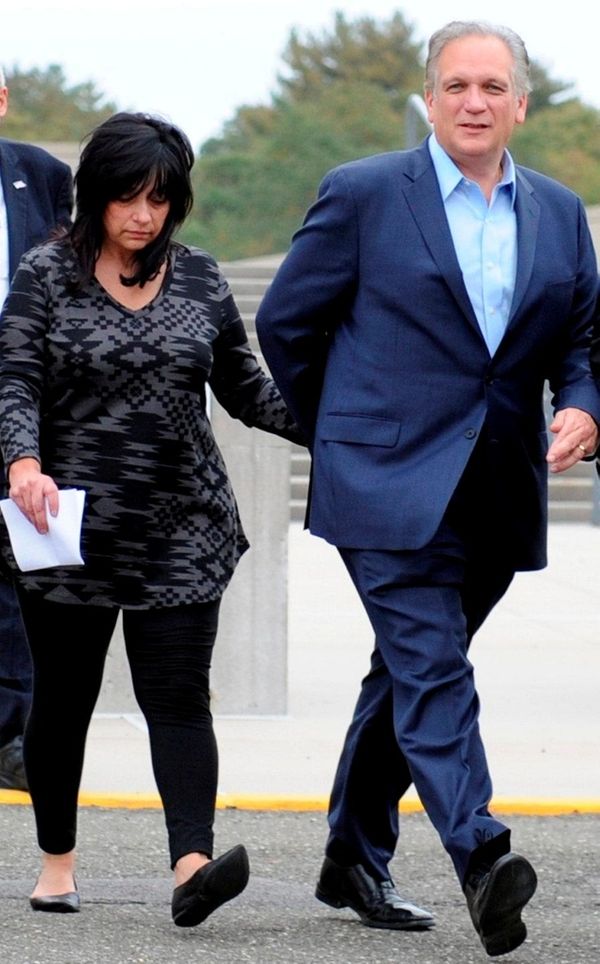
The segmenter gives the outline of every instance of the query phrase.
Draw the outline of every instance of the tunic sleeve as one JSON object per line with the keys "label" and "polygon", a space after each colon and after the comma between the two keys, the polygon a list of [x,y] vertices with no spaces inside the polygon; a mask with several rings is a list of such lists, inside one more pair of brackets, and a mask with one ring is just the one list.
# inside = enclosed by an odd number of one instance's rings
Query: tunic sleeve
{"label": "tunic sleeve", "polygon": [[221,277],[219,291],[222,325],[220,332],[213,345],[214,355],[210,386],[218,400],[228,413],[250,427],[255,427],[280,436],[302,445],[306,444],[303,436],[289,412],[273,380],[263,371],[251,349],[242,320],[227,282]]}

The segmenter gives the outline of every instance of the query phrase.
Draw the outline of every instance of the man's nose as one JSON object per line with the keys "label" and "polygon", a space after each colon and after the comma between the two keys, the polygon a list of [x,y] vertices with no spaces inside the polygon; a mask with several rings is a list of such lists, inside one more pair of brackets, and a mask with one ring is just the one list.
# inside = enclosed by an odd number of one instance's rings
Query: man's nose
{"label": "man's nose", "polygon": [[481,111],[486,109],[487,103],[482,89],[477,84],[472,84],[466,89],[465,104],[465,109],[472,111]]}

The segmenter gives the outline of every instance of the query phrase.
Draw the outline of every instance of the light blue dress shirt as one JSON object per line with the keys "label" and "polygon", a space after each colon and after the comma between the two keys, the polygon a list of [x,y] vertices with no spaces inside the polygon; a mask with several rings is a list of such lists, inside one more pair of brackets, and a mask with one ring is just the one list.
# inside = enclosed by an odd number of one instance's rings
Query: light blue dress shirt
{"label": "light blue dress shirt", "polygon": [[503,178],[494,188],[489,204],[478,184],[466,178],[432,134],[429,139],[429,148],[437,177],[455,249],[467,291],[490,355],[494,354],[506,330],[515,286],[517,258],[517,229],[515,207],[516,188],[515,167],[509,152],[505,150],[502,164]]}

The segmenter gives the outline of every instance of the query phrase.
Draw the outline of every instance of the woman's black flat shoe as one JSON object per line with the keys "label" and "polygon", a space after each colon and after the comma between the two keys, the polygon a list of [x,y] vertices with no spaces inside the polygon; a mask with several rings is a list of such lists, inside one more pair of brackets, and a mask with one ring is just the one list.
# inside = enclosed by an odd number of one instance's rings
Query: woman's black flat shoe
{"label": "woman's black flat shoe", "polygon": [[53,895],[34,897],[30,897],[30,904],[32,909],[36,911],[40,911],[60,913],[75,913],[80,911],[80,899],[78,891],[74,891],[59,895]]}
{"label": "woman's black flat shoe", "polygon": [[183,927],[194,926],[202,922],[215,910],[224,903],[240,894],[246,886],[249,876],[249,864],[247,852],[243,845],[238,845],[216,859],[211,861],[194,873],[190,879],[174,889],[172,900],[172,915],[175,925]]}

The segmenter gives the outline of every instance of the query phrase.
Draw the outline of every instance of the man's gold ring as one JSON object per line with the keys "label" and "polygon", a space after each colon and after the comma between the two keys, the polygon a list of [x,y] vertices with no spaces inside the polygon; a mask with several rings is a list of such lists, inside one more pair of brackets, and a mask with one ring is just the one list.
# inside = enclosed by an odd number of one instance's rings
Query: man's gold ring
{"label": "man's gold ring", "polygon": [[578,446],[578,447],[584,455],[585,453],[586,455],[587,451],[586,447],[582,444],[580,443]]}

